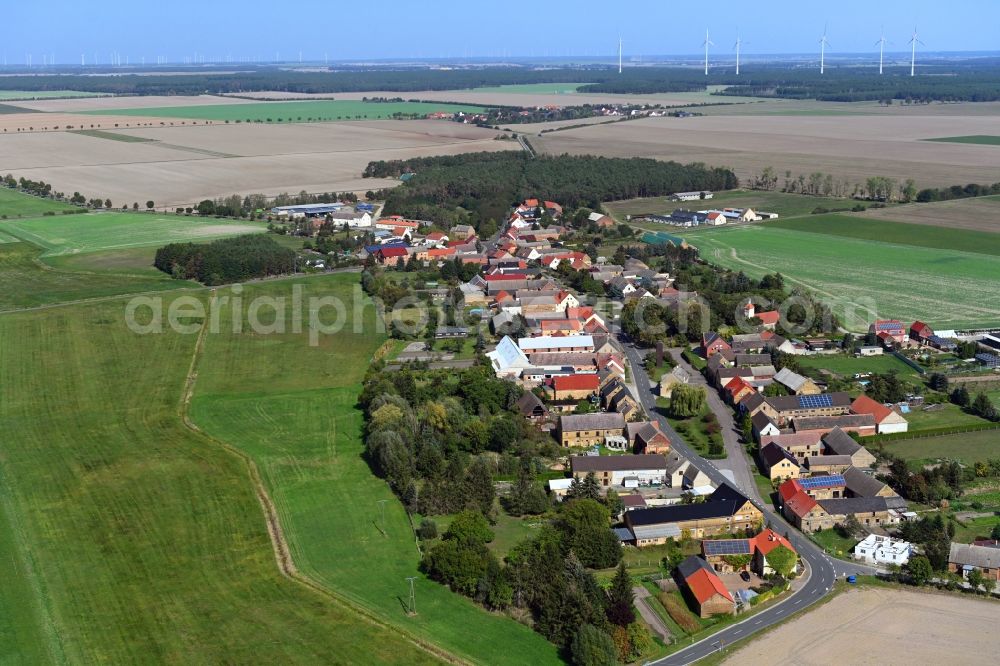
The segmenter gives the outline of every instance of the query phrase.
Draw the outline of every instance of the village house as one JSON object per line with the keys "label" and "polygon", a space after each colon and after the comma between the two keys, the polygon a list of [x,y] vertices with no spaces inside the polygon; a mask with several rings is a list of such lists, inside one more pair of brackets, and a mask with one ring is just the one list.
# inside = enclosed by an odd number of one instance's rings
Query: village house
{"label": "village house", "polygon": [[[703,557],[714,570],[721,573],[732,573],[748,569],[762,576],[774,573],[773,569],[767,562],[767,556],[776,548],[780,546],[798,554],[790,541],[770,528],[766,528],[755,536],[745,539],[702,540]],[[749,563],[744,567],[737,567],[732,564],[731,556],[749,556]],[[797,562],[792,572],[799,570]]]}
{"label": "village house", "polygon": [[553,403],[571,403],[570,410],[576,405],[577,401],[589,399],[597,394],[599,387],[599,377],[595,374],[574,374],[570,375],[560,376],[552,378],[550,387]]}
{"label": "village house", "polygon": [[732,351],[732,347],[716,332],[702,334],[701,348],[702,354],[706,359],[710,359],[713,355],[722,351]]}
{"label": "village house", "polygon": [[869,414],[875,419],[876,431],[878,434],[908,432],[908,421],[893,409],[878,402],[865,395],[861,395],[851,403],[851,411],[856,414]]}
{"label": "village house", "polygon": [[824,453],[828,455],[842,455],[849,456],[854,467],[861,468],[868,468],[875,464],[877,458],[864,447],[852,438],[842,428],[835,428],[821,438],[824,446]]}
{"label": "village house", "polygon": [[533,422],[539,422],[545,420],[548,416],[548,411],[541,399],[536,395],[530,391],[525,391],[523,395],[515,402],[515,408],[521,416]]}
{"label": "village house", "polygon": [[626,454],[609,456],[570,456],[570,465],[573,476],[581,480],[589,474],[594,473],[599,485],[604,488],[634,488],[640,486],[664,485],[666,474],[666,456],[657,454],[635,455]]}
{"label": "village house", "polygon": [[627,420],[633,420],[641,411],[638,403],[625,384],[620,378],[616,377],[601,387],[600,392],[601,401],[606,410],[621,413]]}
{"label": "village house", "polygon": [[800,418],[795,419],[792,424],[795,433],[824,435],[836,429],[840,429],[846,432],[855,432],[862,436],[876,435],[876,425],[873,416],[868,414],[842,414],[844,415]]}
{"label": "village house", "polygon": [[704,559],[693,555],[680,562],[677,568],[678,583],[687,599],[700,617],[705,618],[722,614],[731,614],[735,612],[735,601],[721,580]]}
{"label": "village house", "polygon": [[808,433],[802,434],[792,433],[766,436],[761,439],[761,446],[764,447],[772,443],[782,448],[795,457],[799,465],[803,465],[808,457],[821,455],[823,449],[821,435]]}
{"label": "village house", "polygon": [[793,454],[773,442],[761,447],[759,457],[763,471],[771,481],[782,480],[800,477],[800,465]]}
{"label": "village house", "polygon": [[683,367],[678,365],[662,375],[659,384],[659,395],[664,398],[669,398],[672,394],[673,388],[679,385],[685,385],[689,383],[691,378],[689,373]]}
{"label": "village house", "polygon": [[958,573],[965,577],[974,569],[979,570],[988,581],[995,583],[1000,580],[1000,549],[992,547],[958,543],[951,543],[948,561],[948,570],[953,573]]}
{"label": "village house", "polygon": [[588,217],[588,221],[593,223],[600,228],[605,229],[615,226],[614,220],[609,216],[596,212],[591,212]]}
{"label": "village house", "polygon": [[816,395],[822,392],[812,379],[800,375],[792,371],[787,368],[783,368],[774,375],[774,381],[782,385],[793,395]]}
{"label": "village house", "polygon": [[475,237],[475,230],[471,225],[460,224],[452,227],[451,226],[450,233],[455,239],[464,240]]}
{"label": "village house", "polygon": [[702,502],[690,504],[677,504],[628,512],[625,517],[626,525],[632,533],[637,546],[661,545],[669,538],[680,539],[684,533],[697,540],[706,536],[754,529],[760,525],[763,515],[752,502],[730,485],[722,484]]}
{"label": "village house", "polygon": [[897,345],[902,346],[908,342],[908,337],[906,329],[900,320],[877,320],[869,326],[869,334],[874,335],[884,347],[888,348]]}
{"label": "village house", "polygon": [[626,434],[633,451],[646,454],[666,454],[670,452],[671,444],[669,439],[656,421],[647,421],[643,422],[627,422]]}
{"label": "village house", "polygon": [[835,392],[812,395],[797,395],[765,397],[764,404],[762,411],[780,424],[802,418],[843,415],[850,413],[851,399],[849,394],[845,392]]}
{"label": "village house", "polygon": [[591,335],[578,335],[576,336],[546,336],[530,338],[519,338],[518,345],[523,352],[530,358],[533,354],[542,353],[581,353],[594,351],[594,341]]}
{"label": "village house", "polygon": [[606,437],[622,437],[625,430],[625,418],[619,413],[596,413],[594,414],[568,415],[560,416],[558,432],[559,441],[563,447],[590,447],[604,443]]}
{"label": "village house", "polygon": [[907,563],[912,553],[912,546],[909,542],[882,535],[869,534],[854,547],[853,554],[854,559],[876,565],[894,565],[901,566]]}

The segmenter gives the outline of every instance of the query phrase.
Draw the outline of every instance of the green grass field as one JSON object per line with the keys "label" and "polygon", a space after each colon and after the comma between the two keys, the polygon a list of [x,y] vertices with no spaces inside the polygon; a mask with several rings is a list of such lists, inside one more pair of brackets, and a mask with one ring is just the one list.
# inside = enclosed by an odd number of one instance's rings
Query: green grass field
{"label": "green grass field", "polygon": [[925,225],[919,225],[838,214],[814,215],[790,220],[778,220],[764,223],[769,228],[786,229],[839,237],[939,249],[947,249],[1000,256],[1000,234]]}
{"label": "green grass field", "polygon": [[907,460],[919,462],[943,459],[952,459],[967,464],[997,456],[1000,442],[1000,430],[992,430],[894,441],[883,444],[886,450]]}
{"label": "green grass field", "polygon": [[891,243],[802,231],[763,224],[702,230],[688,236],[707,261],[759,278],[768,273],[781,272],[791,286],[805,286],[830,304],[851,330],[866,330],[871,319],[893,317],[908,321],[920,319],[940,328],[966,328],[1000,323],[1000,306],[996,299],[1000,266],[1000,257],[978,253]]}
{"label": "green grass field", "polygon": [[172,242],[201,241],[241,234],[265,231],[266,225],[262,223],[161,214],[104,212],[0,221],[0,230],[46,249],[45,256],[52,256],[160,245]]}
{"label": "green grass field", "polygon": [[208,438],[184,427],[177,411],[197,338],[193,335],[135,335],[124,326],[122,301],[0,316],[0,441],[0,568],[5,582],[0,593],[0,662],[7,664],[64,663],[430,663],[431,658],[395,633],[363,621],[354,611],[279,574],[261,509],[244,462]]}
{"label": "green grass field", "polygon": [[41,250],[29,243],[1,243],[0,246],[0,311],[37,307],[72,301],[137,293],[170,290],[185,287],[199,287],[195,282],[174,280],[154,269],[146,269],[143,275],[134,275],[132,271],[121,271],[127,275],[114,275],[98,267],[94,273],[81,266],[50,267],[38,260]]}
{"label": "green grass field", "polygon": [[916,379],[919,375],[910,367],[891,354],[858,358],[844,354],[826,355],[827,354],[817,355],[801,356],[796,359],[800,365],[806,368],[826,369],[849,379],[855,374],[868,372],[879,373],[896,372],[901,376],[911,379]]}
{"label": "green grass field", "polygon": [[[362,456],[362,415],[354,406],[369,359],[386,337],[373,332],[375,312],[366,306],[363,325],[355,332],[352,321],[342,333],[321,339],[317,347],[308,346],[305,334],[268,335],[232,334],[228,323],[221,334],[207,336],[192,407],[193,420],[211,435],[242,449],[256,461],[276,505],[299,570],[397,625],[419,633],[447,649],[480,663],[555,663],[556,648],[524,626],[503,617],[486,613],[468,600],[419,575],[417,568],[420,556],[405,511],[384,482],[373,476]],[[347,300],[349,314],[358,276],[341,275],[310,279],[305,295],[331,295]],[[244,304],[256,294],[288,295],[288,283],[249,286],[243,293]],[[406,577],[420,576],[416,582],[417,617],[407,617],[402,610],[408,591]],[[386,537],[378,531],[380,500],[386,500]],[[221,321],[228,322],[231,316],[224,311]]]}
{"label": "green grass field", "polygon": [[935,409],[925,410],[918,408],[912,410],[905,417],[909,423],[909,431],[913,432],[938,428],[955,427],[970,425],[986,425],[986,421],[980,417],[965,412],[957,405],[946,403]]}
{"label": "green grass field", "polygon": [[31,216],[38,216],[50,211],[58,213],[68,210],[78,210],[75,206],[52,200],[33,196],[0,185],[0,228],[2,228],[2,215],[9,218]]}
{"label": "green grass field", "polygon": [[0,101],[25,100],[59,98],[76,98],[99,97],[108,96],[108,93],[96,93],[68,90],[38,91],[0,90]]}
{"label": "green grass field", "polygon": [[[478,106],[442,103],[404,102],[373,103],[355,100],[321,100],[319,101],[267,102],[236,104],[116,109],[115,115],[224,121],[261,122],[294,122],[321,121],[392,118],[396,114],[417,114],[424,115],[436,112],[477,112],[483,109]],[[107,111],[86,112],[95,115],[107,115]]]}
{"label": "green grass field", "polygon": [[968,135],[966,136],[942,137],[938,138],[924,139],[927,141],[956,143],[977,144],[988,145],[1000,145],[1000,136],[992,135]]}

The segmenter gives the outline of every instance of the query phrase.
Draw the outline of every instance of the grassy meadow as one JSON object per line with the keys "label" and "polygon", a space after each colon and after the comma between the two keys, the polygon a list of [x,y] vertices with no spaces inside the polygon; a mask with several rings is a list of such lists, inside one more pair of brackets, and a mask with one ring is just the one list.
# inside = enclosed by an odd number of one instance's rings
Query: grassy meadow
{"label": "grassy meadow", "polygon": [[882,445],[889,452],[913,462],[929,462],[941,459],[957,460],[965,464],[972,464],[979,461],[997,457],[1000,452],[997,445],[1000,441],[1000,429],[893,441]]}
{"label": "grassy meadow", "polygon": [[41,250],[33,245],[21,242],[3,242],[0,235],[0,283],[3,287],[0,291],[0,312],[51,305],[76,300],[110,297],[126,294],[163,291],[187,287],[199,287],[195,282],[175,280],[151,268],[145,270],[143,274],[132,274],[132,270],[123,275],[116,275],[94,266],[92,271],[78,267],[67,266],[63,268],[52,267],[39,260]]}
{"label": "grassy meadow", "polygon": [[[219,335],[207,335],[192,404],[192,419],[208,434],[243,450],[256,462],[275,503],[296,564],[303,573],[398,626],[409,629],[453,652],[480,663],[556,663],[556,648],[521,624],[478,608],[472,602],[423,577],[417,570],[420,554],[405,511],[384,482],[374,477],[362,456],[362,414],[354,407],[369,360],[386,336],[375,332],[375,309],[366,304],[360,329],[354,330],[353,321],[339,334],[320,338],[319,346],[309,347],[305,334],[259,335],[232,332],[227,323]],[[357,275],[341,275],[309,279],[304,296],[336,296],[348,303],[347,312],[352,314]],[[257,294],[290,295],[288,283],[249,286],[243,293],[244,303]],[[406,617],[407,576],[416,576],[417,617]],[[381,501],[385,501],[385,536],[379,531]],[[230,322],[229,308],[223,310],[221,321]],[[308,318],[308,306],[303,307],[303,317]]]}
{"label": "grassy meadow", "polygon": [[688,241],[698,247],[703,258],[715,264],[757,277],[778,271],[794,286],[807,287],[828,302],[844,319],[844,325],[853,330],[865,330],[871,319],[893,317],[908,321],[920,319],[940,328],[964,328],[1000,323],[1000,307],[995,298],[1000,272],[1000,257],[987,254],[844,236],[785,228],[764,224],[699,230],[687,235]]}
{"label": "grassy meadow", "polygon": [[[425,102],[392,102],[380,103],[355,100],[316,100],[318,101],[265,102],[234,104],[116,109],[113,115],[206,120],[225,122],[294,122],[392,118],[397,114],[417,114],[424,115],[436,112],[477,112],[483,109],[478,106]],[[107,111],[94,111],[89,113],[93,115],[107,115]]]}
{"label": "grassy meadow", "polygon": [[189,242],[210,240],[235,235],[265,231],[266,224],[260,223],[164,214],[99,212],[83,214],[11,220],[0,220],[0,232],[14,236],[43,248],[46,257],[62,255],[163,245],[172,242]]}
{"label": "grassy meadow", "polygon": [[[60,213],[64,211],[78,210],[77,207],[65,203],[26,194],[0,185],[0,219],[31,216],[40,216],[48,212]],[[0,229],[2,229],[2,221],[0,221]]]}
{"label": "grassy meadow", "polygon": [[136,335],[124,326],[122,301],[0,316],[0,399],[0,564],[5,582],[0,593],[0,663],[429,663],[433,658],[393,632],[369,623],[345,606],[280,575],[260,505],[244,462],[214,441],[183,426],[178,409],[197,340],[196,335]]}

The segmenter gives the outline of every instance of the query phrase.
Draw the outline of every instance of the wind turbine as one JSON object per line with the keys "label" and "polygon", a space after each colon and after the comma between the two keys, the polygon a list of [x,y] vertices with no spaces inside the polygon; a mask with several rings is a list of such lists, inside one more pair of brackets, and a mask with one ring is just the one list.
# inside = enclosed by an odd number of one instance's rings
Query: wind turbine
{"label": "wind turbine", "polygon": [[821,66],[820,70],[821,76],[824,72],[825,66],[825,47],[829,45],[826,35],[826,24],[824,27],[824,32],[819,42],[821,46]]}
{"label": "wind turbine", "polygon": [[880,38],[876,43],[880,48],[879,74],[882,75],[883,73],[883,67],[884,47],[887,42],[884,36],[884,29],[882,30]]}
{"label": "wind turbine", "polygon": [[912,78],[915,74],[915,49],[917,43],[924,45],[924,43],[918,39],[917,34],[916,27],[915,27],[910,41],[911,47],[911,66],[910,75]]}
{"label": "wind turbine", "polygon": [[618,43],[618,73],[622,75],[622,56],[623,52],[622,47],[622,38],[620,33]]}
{"label": "wind turbine", "polygon": [[705,51],[704,69],[704,73],[707,77],[709,64],[708,63],[708,52],[709,46],[714,46],[714,43],[710,41],[708,29],[706,29],[705,39],[703,44]]}
{"label": "wind turbine", "polygon": [[736,75],[739,76],[740,60],[740,50],[743,43],[739,34],[739,32],[734,46],[736,53]]}

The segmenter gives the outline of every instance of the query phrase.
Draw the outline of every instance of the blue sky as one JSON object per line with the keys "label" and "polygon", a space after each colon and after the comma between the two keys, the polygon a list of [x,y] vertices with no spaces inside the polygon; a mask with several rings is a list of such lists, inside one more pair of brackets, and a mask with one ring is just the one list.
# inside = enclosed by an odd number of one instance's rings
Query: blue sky
{"label": "blue sky", "polygon": [[54,53],[56,62],[78,63],[83,52],[89,65],[96,54],[100,63],[107,63],[113,50],[135,63],[145,56],[147,64],[162,55],[177,63],[198,53],[202,59],[247,58],[298,60],[300,50],[305,60],[379,59],[416,57],[601,55],[615,53],[619,31],[624,38],[626,55],[681,55],[698,53],[707,26],[719,56],[729,55],[738,30],[745,41],[743,53],[812,53],[826,24],[831,53],[872,51],[883,24],[890,50],[903,51],[915,24],[927,51],[1000,50],[1000,3],[995,0],[843,0],[821,3],[808,0],[683,2],[675,0],[615,2],[596,0],[472,3],[419,0],[236,2],[230,0],[46,1],[6,3],[0,28],[0,48],[10,64],[23,64],[29,52],[36,65]]}

